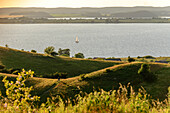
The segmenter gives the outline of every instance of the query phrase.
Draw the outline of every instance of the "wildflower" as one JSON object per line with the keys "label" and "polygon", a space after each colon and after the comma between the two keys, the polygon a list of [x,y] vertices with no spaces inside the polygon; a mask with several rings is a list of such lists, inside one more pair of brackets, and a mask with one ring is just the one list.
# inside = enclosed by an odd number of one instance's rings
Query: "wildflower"
{"label": "wildflower", "polygon": [[21,88],[18,89],[21,90]]}
{"label": "wildflower", "polygon": [[30,95],[29,93],[28,97],[32,96]]}
{"label": "wildflower", "polygon": [[6,104],[5,102],[4,107],[7,108],[7,103]]}
{"label": "wildflower", "polygon": [[19,79],[22,79],[22,76],[20,76]]}
{"label": "wildflower", "polygon": [[17,106],[16,109],[19,109],[19,106]]}
{"label": "wildflower", "polygon": [[17,90],[14,91],[17,92]]}
{"label": "wildflower", "polygon": [[20,82],[18,81],[16,81],[16,84],[20,84]]}

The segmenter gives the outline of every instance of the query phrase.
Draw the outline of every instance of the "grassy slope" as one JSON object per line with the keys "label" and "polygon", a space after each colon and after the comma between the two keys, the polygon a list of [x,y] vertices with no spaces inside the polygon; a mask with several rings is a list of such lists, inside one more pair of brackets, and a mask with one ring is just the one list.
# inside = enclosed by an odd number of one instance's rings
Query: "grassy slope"
{"label": "grassy slope", "polygon": [[170,85],[170,80],[169,82],[170,77],[169,73],[170,71],[170,67],[169,65],[157,64],[151,64],[151,70],[158,75],[158,79],[157,81],[153,83],[139,82],[137,78],[138,78],[138,76],[137,72],[141,65],[141,63],[133,63],[129,64],[123,64],[111,67],[109,68],[114,70],[113,71],[113,72],[106,73],[105,70],[107,69],[104,69],[85,75],[89,78],[84,81],[80,81],[79,82],[78,77],[74,79],[68,79],[59,83],[52,91],[52,94],[57,94],[62,91],[62,95],[67,96],[72,96],[76,93],[80,91],[79,88],[76,87],[79,86],[81,90],[85,92],[89,92],[93,91],[93,87],[98,88],[100,88],[108,91],[112,89],[116,89],[119,87],[119,83],[126,85],[127,84],[130,82],[133,87],[134,85],[135,89],[136,89],[142,86],[145,88],[148,93],[152,95],[154,99],[158,98],[162,100],[165,99],[168,92],[168,88]]}
{"label": "grassy slope", "polygon": [[23,68],[27,70],[31,69],[31,70],[35,71],[36,74],[41,75],[49,74],[57,72],[66,72],[68,73],[68,77],[72,77],[77,76],[83,73],[88,73],[104,68],[112,66],[116,64],[118,64],[121,62],[116,62],[100,61],[88,60],[72,58],[62,57],[51,57],[40,54],[38,54],[27,52],[11,49],[0,47],[0,63],[4,65],[9,69],[9,68],[13,68],[17,69],[17,68],[21,69]]}
{"label": "grassy slope", "polygon": [[[81,91],[89,93],[89,92],[93,91],[93,88],[97,88],[96,89],[100,88],[108,91],[112,89],[116,89],[119,87],[119,83],[126,84],[131,83],[134,87],[136,89],[142,86],[146,89],[147,92],[152,95],[154,99],[158,98],[162,100],[165,99],[168,92],[168,90],[167,90],[170,85],[170,74],[169,76],[170,70],[170,65],[156,64],[152,63],[151,66],[151,70],[157,74],[158,75],[158,79],[156,82],[152,83],[140,82],[137,80],[138,76],[137,72],[141,65],[141,63],[129,63],[127,64],[122,64],[114,66],[108,68],[113,70],[113,72],[106,73],[105,69],[100,70],[90,73],[85,76],[89,78],[83,81],[79,81],[79,77],[75,77],[66,79],[63,79],[59,82],[55,79],[35,78],[29,79],[27,83],[28,86],[32,85],[34,86],[34,90],[33,94],[35,94],[41,96],[43,101],[47,95],[48,97],[51,93],[54,97],[56,95],[60,95],[64,97],[73,97],[73,96]],[[0,83],[0,86],[2,86],[2,83]],[[2,76],[1,74],[1,80],[2,78],[3,74]],[[12,79],[14,78],[10,78],[8,79]],[[5,89],[0,89],[3,90]]]}

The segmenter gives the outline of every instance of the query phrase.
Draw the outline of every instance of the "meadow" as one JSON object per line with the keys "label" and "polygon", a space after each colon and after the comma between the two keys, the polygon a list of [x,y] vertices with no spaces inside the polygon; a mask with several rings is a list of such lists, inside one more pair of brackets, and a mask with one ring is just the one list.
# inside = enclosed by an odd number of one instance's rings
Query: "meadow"
{"label": "meadow", "polygon": [[[159,112],[163,112],[168,113],[170,110],[169,103],[170,105],[169,97],[168,88],[170,84],[170,65],[168,64],[156,63],[147,61],[146,63],[150,66],[150,71],[157,76],[157,80],[152,82],[147,82],[140,78],[140,76],[138,72],[144,62],[139,61],[128,63],[126,58],[125,60],[120,62],[87,59],[73,58],[63,57],[57,56],[55,57],[43,54],[27,52],[8,48],[0,47],[0,63],[8,69],[13,68],[24,68],[24,70],[18,75],[9,74],[3,73],[0,74],[0,88],[1,94],[0,108],[0,112],[54,112],[58,113],[65,112],[73,112],[77,113],[84,112],[84,113],[91,112],[113,112],[117,113],[122,112],[129,112],[127,113],[136,112],[134,113],[143,112],[150,112],[154,113]],[[69,73],[66,79],[57,79],[43,78],[44,74],[58,72],[56,71]],[[42,78],[36,77],[31,77],[35,75],[41,75]],[[35,72],[27,71],[30,69]]]}

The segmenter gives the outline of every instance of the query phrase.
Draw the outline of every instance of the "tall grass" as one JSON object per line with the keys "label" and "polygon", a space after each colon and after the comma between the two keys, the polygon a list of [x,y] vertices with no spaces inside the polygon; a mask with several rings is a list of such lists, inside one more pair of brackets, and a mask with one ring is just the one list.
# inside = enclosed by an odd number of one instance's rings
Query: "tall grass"
{"label": "tall grass", "polygon": [[[101,89],[100,91],[95,91],[89,94],[86,94],[82,92],[77,95],[75,100],[71,102],[68,98],[67,101],[63,101],[59,96],[55,97],[52,97],[52,99],[48,98],[46,103],[41,104],[41,106],[37,106],[36,102],[39,97],[35,96],[37,97],[35,99],[31,97],[30,93],[32,89],[31,87],[26,87],[24,83],[26,79],[32,77],[33,73],[31,72],[23,72],[19,74],[19,75],[16,82],[6,80],[6,76],[3,80],[4,83],[6,88],[6,97],[4,97],[0,95],[1,98],[0,103],[0,112],[10,113],[14,112],[19,113],[21,112],[28,113],[34,112],[39,113],[47,113],[51,112],[56,113],[84,113],[91,112],[95,113],[96,112],[107,113],[111,112],[118,113],[138,113],[143,112],[147,113],[150,112],[152,113],[163,112],[167,113],[170,112],[170,87],[168,96],[166,100],[162,101],[157,100],[157,101],[151,99],[144,89],[145,88],[141,88],[137,91],[139,92],[134,92],[133,87],[129,85],[125,86],[120,84],[119,90],[115,90],[105,91]],[[23,82],[23,85],[19,84]],[[14,99],[13,97],[12,95],[14,95]],[[58,102],[54,101],[58,100]]]}

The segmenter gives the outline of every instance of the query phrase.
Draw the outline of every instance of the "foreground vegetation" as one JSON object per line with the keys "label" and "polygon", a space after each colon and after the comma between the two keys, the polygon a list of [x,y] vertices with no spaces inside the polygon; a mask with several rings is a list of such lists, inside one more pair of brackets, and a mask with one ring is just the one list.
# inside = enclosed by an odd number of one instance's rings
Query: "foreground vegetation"
{"label": "foreground vegetation", "polygon": [[[24,113],[31,112],[40,112],[47,113],[51,112],[60,113],[66,113],[70,112],[73,113],[77,113],[84,112],[82,113],[91,112],[113,112],[117,113],[121,112],[125,113],[130,113],[135,112],[133,113],[142,112],[152,112],[150,113],[163,112],[168,113],[170,110],[170,105],[169,107],[170,101],[170,90],[169,88],[169,93],[167,99],[164,100],[164,102],[156,101],[151,99],[149,95],[147,95],[145,90],[143,88],[139,89],[137,93],[135,93],[132,87],[128,85],[127,87],[120,84],[120,86],[118,90],[111,90],[107,92],[101,89],[100,91],[93,91],[95,92],[89,94],[79,93],[76,97],[76,98],[73,102],[68,99],[67,101],[63,101],[60,97],[54,97],[52,98],[54,99],[52,100],[48,98],[46,103],[42,103],[41,106],[36,106],[36,102],[38,101],[40,97],[36,96],[31,96],[30,91],[31,93],[32,87],[26,87],[25,84],[25,80],[33,76],[33,72],[30,71],[26,73],[24,69],[19,75],[16,80],[16,82],[14,81],[8,81],[5,76],[3,80],[4,83],[6,88],[6,93],[7,97],[2,97],[4,96],[0,95],[1,98],[0,103],[0,112],[26,112]],[[54,101],[58,100],[58,102],[54,102]]]}

